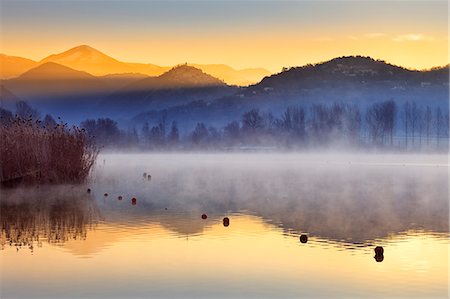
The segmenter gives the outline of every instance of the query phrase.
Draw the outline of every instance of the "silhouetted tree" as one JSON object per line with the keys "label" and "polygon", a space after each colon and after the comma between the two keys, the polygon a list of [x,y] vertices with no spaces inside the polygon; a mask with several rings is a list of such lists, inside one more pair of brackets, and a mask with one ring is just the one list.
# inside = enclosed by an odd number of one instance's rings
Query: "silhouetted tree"
{"label": "silhouetted tree", "polygon": [[390,141],[390,145],[393,146],[393,139],[395,123],[396,110],[397,110],[395,102],[392,100],[390,100],[383,103],[383,108],[385,117],[384,118],[385,127],[385,131],[389,136]]}
{"label": "silhouetted tree", "polygon": [[252,134],[254,134],[260,132],[264,129],[264,119],[260,113],[258,109],[253,109],[243,114],[242,119],[242,130],[247,133]]}
{"label": "silhouetted tree", "polygon": [[46,114],[43,120],[43,125],[46,127],[52,127],[56,126],[57,123],[56,122],[53,117],[49,114]]}
{"label": "silhouetted tree", "polygon": [[280,122],[282,129],[286,132],[292,137],[301,140],[305,138],[306,133],[305,114],[305,110],[301,107],[288,107],[285,111],[281,118],[281,122]]}
{"label": "silhouetted tree", "polygon": [[191,136],[192,141],[195,145],[204,144],[206,141],[208,137],[208,130],[205,125],[205,124],[200,122],[199,124],[198,122]]}
{"label": "silhouetted tree", "polygon": [[347,135],[350,141],[353,143],[357,142],[359,138],[361,129],[361,113],[359,109],[356,105],[349,105],[347,108],[345,124]]}
{"label": "silhouetted tree", "polygon": [[81,122],[80,126],[86,130],[89,134],[93,136],[97,144],[101,146],[107,146],[114,145],[118,144],[120,140],[121,134],[116,122],[109,118],[100,118],[96,120],[90,119]]}
{"label": "silhouetted tree", "polygon": [[412,102],[411,107],[411,116],[410,120],[411,126],[412,144],[414,148],[415,143],[416,131],[417,133],[420,119],[420,113],[418,108],[415,102]]}
{"label": "silhouetted tree", "polygon": [[164,146],[165,144],[165,136],[163,126],[162,128],[161,123],[160,122],[157,126],[153,126],[150,130],[149,135],[149,142],[151,147],[154,148],[160,148]]}
{"label": "silhouetted tree", "polygon": [[369,135],[373,144],[381,145],[383,144],[384,122],[384,112],[382,108],[381,104],[376,103],[367,109],[366,115],[366,119]]}
{"label": "silhouetted tree", "polygon": [[14,117],[12,112],[6,109],[0,108],[0,125],[6,125],[10,124],[13,120]]}
{"label": "silhouetted tree", "polygon": [[236,121],[235,121],[228,123],[224,128],[224,136],[225,140],[228,145],[233,145],[237,143],[240,137],[240,126],[238,122]]}
{"label": "silhouetted tree", "polygon": [[441,108],[439,107],[436,108],[435,119],[435,127],[437,142],[437,147],[439,148],[440,143],[440,139],[442,136],[443,135],[444,119]]}
{"label": "silhouetted tree", "polygon": [[121,146],[128,147],[137,147],[139,144],[139,136],[137,131],[135,127],[131,127],[133,128],[129,128],[126,132],[123,133],[123,145]]}
{"label": "silhouetted tree", "polygon": [[409,127],[410,129],[411,120],[412,116],[411,115],[411,103],[408,101],[404,104],[403,109],[403,115],[404,119],[403,120],[404,124],[405,138],[405,147],[407,150],[408,146],[408,140],[410,132]]}
{"label": "silhouetted tree", "polygon": [[36,120],[40,118],[40,112],[37,110],[31,107],[27,102],[23,101],[20,101],[16,103],[16,115],[21,118],[26,119],[31,119]]}
{"label": "silhouetted tree", "polygon": [[393,145],[393,137],[396,109],[396,104],[391,100],[383,102],[374,104],[367,109],[366,118],[369,134],[371,137],[372,143],[380,145],[385,144],[387,139],[388,139],[391,146]]}
{"label": "silhouetted tree", "polygon": [[169,142],[172,146],[177,144],[179,141],[179,131],[177,126],[177,122],[176,121],[172,121],[171,128],[168,136],[168,140]]}
{"label": "silhouetted tree", "polygon": [[432,111],[430,107],[428,106],[427,105],[425,112],[424,120],[425,124],[425,131],[427,143],[427,146],[429,146],[430,138],[432,127],[432,122],[433,120],[432,115]]}

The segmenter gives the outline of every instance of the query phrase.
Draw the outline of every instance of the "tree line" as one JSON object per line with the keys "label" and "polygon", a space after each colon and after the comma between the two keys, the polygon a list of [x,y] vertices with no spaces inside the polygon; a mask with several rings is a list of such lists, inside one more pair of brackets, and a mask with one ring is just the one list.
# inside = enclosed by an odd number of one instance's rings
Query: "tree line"
{"label": "tree line", "polygon": [[[80,123],[80,127],[86,130],[101,147],[135,148],[153,150],[214,149],[253,148],[264,147],[301,149],[306,148],[343,146],[417,150],[423,149],[440,150],[448,148],[449,126],[449,113],[440,107],[422,106],[410,101],[399,106],[392,100],[372,104],[364,108],[353,104],[338,103],[328,104],[314,104],[307,106],[289,106],[278,117],[270,112],[265,112],[258,109],[252,109],[242,114],[240,118],[232,121],[220,128],[215,127],[199,121],[189,133],[181,135],[176,120],[168,121],[167,114],[162,113],[152,126],[146,121],[140,128],[132,127],[126,130],[121,129],[116,121],[109,118],[88,119]],[[16,108],[16,114],[40,118],[39,112],[21,101]],[[53,125],[57,122],[49,114],[43,118],[43,125]],[[11,112],[1,108],[0,113],[2,121],[13,116]]]}

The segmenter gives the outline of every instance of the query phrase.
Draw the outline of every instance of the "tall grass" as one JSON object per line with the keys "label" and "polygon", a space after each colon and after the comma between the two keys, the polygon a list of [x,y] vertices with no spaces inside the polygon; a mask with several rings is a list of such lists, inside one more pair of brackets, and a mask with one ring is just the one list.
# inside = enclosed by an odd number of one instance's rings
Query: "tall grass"
{"label": "tall grass", "polygon": [[69,128],[66,124],[58,124],[47,127],[43,126],[39,120],[16,118],[0,125],[0,180],[3,185],[13,182],[52,184],[63,183],[81,183],[86,180],[97,157],[98,151],[87,135],[85,131],[76,127]]}

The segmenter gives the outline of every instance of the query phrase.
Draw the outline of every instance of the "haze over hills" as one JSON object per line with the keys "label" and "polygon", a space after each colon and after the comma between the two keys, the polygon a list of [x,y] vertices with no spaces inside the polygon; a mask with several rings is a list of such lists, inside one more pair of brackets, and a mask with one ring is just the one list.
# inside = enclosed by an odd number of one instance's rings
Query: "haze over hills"
{"label": "haze over hills", "polygon": [[162,67],[151,64],[125,63],[112,58],[101,52],[87,45],[82,45],[58,54],[51,55],[41,60],[41,63],[52,62],[67,66],[73,69],[84,71],[97,76],[101,76],[110,74],[133,73],[138,73],[150,76],[157,76],[171,68],[169,67]]}
{"label": "haze over hills", "polygon": [[[84,71],[96,76],[103,76],[115,74],[139,74],[149,76],[158,76],[166,72],[172,68],[171,66],[160,66],[152,64],[123,62],[113,58],[87,45],[81,45],[60,53],[51,55],[38,62],[24,58],[4,55],[0,55],[0,62],[2,66],[1,78],[6,79],[16,77],[32,68],[44,63],[51,62],[57,63],[80,71]],[[236,70],[226,65],[220,64],[189,64],[204,71],[206,73],[222,80],[229,84],[242,86],[257,83],[264,77],[271,74],[266,69],[258,68]]]}
{"label": "haze over hills", "polygon": [[255,108],[278,115],[289,106],[307,105],[322,103],[328,104],[339,102],[360,105],[362,109],[371,103],[393,99],[400,106],[406,101],[414,101],[418,104],[448,107],[448,83],[449,73],[448,66],[425,71],[413,71],[367,57],[355,56],[336,58],[326,62],[287,69],[265,78],[259,83],[246,87],[233,87],[199,69],[189,65],[180,65],[157,77],[149,77],[145,75],[133,73],[116,74],[97,77],[82,71],[78,71],[56,63],[44,63],[16,78],[3,81],[4,87],[19,98],[28,101],[37,108],[57,114],[75,122],[88,117],[110,117],[133,124],[139,125],[146,121],[155,121],[164,113],[171,119],[176,120],[188,129],[199,121],[221,126],[232,120],[238,120],[242,113]]}
{"label": "haze over hills", "polygon": [[16,78],[4,81],[3,83],[7,88],[11,90],[20,97],[28,98],[32,99],[36,97],[59,96],[76,95],[106,90],[106,87],[100,79],[86,72],[78,71],[56,63],[48,62],[40,65],[24,73]]}
{"label": "haze over hills", "polygon": [[234,95],[217,99],[210,103],[197,102],[169,108],[163,111],[154,110],[140,113],[132,119],[138,124],[157,119],[163,113],[170,119],[175,119],[184,127],[191,129],[195,124],[195,120],[199,119],[217,127],[223,126],[231,120],[238,120],[243,113],[252,109],[256,108],[263,112],[279,115],[289,106],[300,106],[307,107],[314,104],[324,104],[343,103],[357,105],[364,111],[367,106],[377,102],[393,99],[397,104],[399,108],[407,101],[413,101],[422,106],[429,105],[433,107],[439,106],[448,110],[449,66],[426,71],[414,71],[410,70],[366,57],[341,57],[322,63],[288,69],[263,79],[260,83],[244,88],[239,89]]}
{"label": "haze over hills", "polygon": [[157,77],[149,77],[132,83],[126,86],[105,99],[102,103],[102,110],[109,111],[122,111],[120,112],[141,111],[144,109],[161,109],[173,106],[186,104],[192,101],[200,101],[208,102],[221,97],[231,95],[235,93],[237,88],[229,86],[222,81],[207,74],[201,70],[187,65],[180,65]]}
{"label": "haze over hills", "polygon": [[180,65],[173,68],[167,72],[157,77],[151,77],[143,79],[130,85],[128,89],[137,90],[171,89],[176,88],[188,88],[212,86],[225,86],[226,84],[222,81],[212,76],[205,73],[200,69],[186,65]]}
{"label": "haze over hills", "polygon": [[390,64],[380,60],[375,60],[369,57],[354,56],[336,58],[326,62],[287,69],[281,73],[272,75],[265,78],[258,84],[258,88],[287,89],[293,88],[302,89],[323,84],[329,85],[341,85],[347,82],[366,84],[389,82],[401,85],[426,82],[438,84],[442,84],[448,81],[448,67],[436,68],[429,71],[421,71],[411,70]]}
{"label": "haze over hills", "polygon": [[251,68],[239,70],[236,70],[226,65],[222,64],[210,64],[206,65],[196,64],[192,64],[188,63],[188,65],[195,67],[202,70],[204,72],[222,80],[227,83],[236,85],[245,86],[257,83],[263,78],[272,74],[270,72],[262,68]]}
{"label": "haze over hills", "polygon": [[13,56],[9,56],[4,54],[0,54],[0,79],[7,79],[16,77],[33,68],[40,64],[35,61],[28,59],[20,57]]}

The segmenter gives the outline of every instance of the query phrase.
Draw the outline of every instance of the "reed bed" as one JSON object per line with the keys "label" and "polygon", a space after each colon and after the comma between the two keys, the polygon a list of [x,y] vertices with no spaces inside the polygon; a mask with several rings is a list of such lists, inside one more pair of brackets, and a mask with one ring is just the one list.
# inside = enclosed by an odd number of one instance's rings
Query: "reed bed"
{"label": "reed bed", "polygon": [[19,182],[30,184],[38,183],[47,184],[74,183],[81,183],[86,180],[95,162],[98,152],[95,146],[84,130],[74,126],[70,128],[63,123],[45,127],[39,120],[16,118],[11,121],[0,125],[0,180],[3,186]]}

